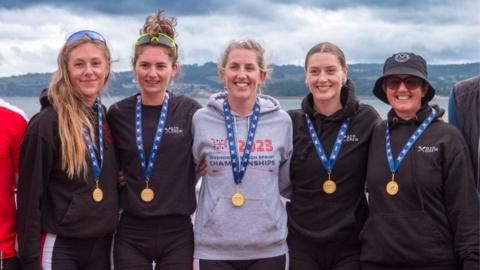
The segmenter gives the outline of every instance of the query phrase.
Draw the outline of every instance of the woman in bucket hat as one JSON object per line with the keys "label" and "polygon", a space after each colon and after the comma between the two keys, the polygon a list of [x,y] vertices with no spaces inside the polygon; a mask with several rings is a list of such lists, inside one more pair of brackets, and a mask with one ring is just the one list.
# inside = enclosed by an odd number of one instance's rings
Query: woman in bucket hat
{"label": "woman in bucket hat", "polygon": [[472,168],[466,144],[458,130],[439,119],[444,112],[439,108],[428,104],[435,94],[435,90],[428,81],[426,61],[420,56],[412,53],[397,53],[387,59],[384,65],[383,75],[376,81],[373,92],[378,98],[392,107],[388,115],[388,119],[375,128],[370,145],[367,175],[367,184],[369,192],[370,214],[360,236],[362,243],[361,261],[363,270],[382,269],[479,269],[479,241],[480,237],[479,216],[479,201],[476,195]]}

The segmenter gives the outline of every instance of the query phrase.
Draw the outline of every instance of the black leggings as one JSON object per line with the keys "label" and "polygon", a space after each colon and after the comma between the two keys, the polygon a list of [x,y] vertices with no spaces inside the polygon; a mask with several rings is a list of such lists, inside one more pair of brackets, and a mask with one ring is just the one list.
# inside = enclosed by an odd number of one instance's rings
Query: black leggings
{"label": "black leggings", "polygon": [[287,255],[283,255],[275,257],[258,259],[246,260],[206,260],[200,259],[194,269],[195,270],[287,270],[288,264]]}
{"label": "black leggings", "polygon": [[356,241],[353,240],[342,244],[333,244],[317,243],[299,235],[293,232],[289,231],[287,239],[290,257],[290,270],[361,270],[360,259],[360,244]]}
{"label": "black leggings", "polygon": [[14,258],[2,259],[0,261],[0,270],[20,270],[20,265],[19,261],[17,257],[12,257]]}
{"label": "black leggings", "polygon": [[42,266],[43,270],[110,270],[110,265],[111,237],[85,239],[75,238],[67,238],[49,234],[47,234],[45,240],[42,253]]}
{"label": "black leggings", "polygon": [[129,270],[152,269],[153,262],[156,270],[192,270],[193,260],[193,230],[190,216],[168,216],[156,218],[138,218],[124,213],[121,218],[114,242],[114,266],[116,270]]}

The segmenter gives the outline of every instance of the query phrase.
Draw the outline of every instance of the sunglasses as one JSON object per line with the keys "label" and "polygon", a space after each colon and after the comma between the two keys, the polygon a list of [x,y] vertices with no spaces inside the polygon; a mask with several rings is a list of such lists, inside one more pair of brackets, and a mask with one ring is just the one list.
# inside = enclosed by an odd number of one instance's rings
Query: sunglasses
{"label": "sunglasses", "polygon": [[161,33],[155,34],[157,35],[152,35],[147,33],[140,36],[136,39],[135,45],[137,46],[151,44],[160,44],[164,45],[168,47],[173,51],[174,55],[175,56],[176,56],[177,46],[175,42],[172,38],[165,34]]}
{"label": "sunglasses", "polygon": [[411,77],[402,78],[393,76],[384,79],[384,83],[386,88],[394,90],[398,90],[403,82],[405,86],[408,90],[414,90],[420,87],[424,84],[424,81],[420,78],[411,76]]}
{"label": "sunglasses", "polygon": [[106,43],[106,41],[104,37],[99,33],[91,30],[81,30],[83,31],[79,31],[72,34],[68,37],[66,43],[68,44],[77,41],[86,37],[91,40],[94,41],[98,41],[104,43]]}

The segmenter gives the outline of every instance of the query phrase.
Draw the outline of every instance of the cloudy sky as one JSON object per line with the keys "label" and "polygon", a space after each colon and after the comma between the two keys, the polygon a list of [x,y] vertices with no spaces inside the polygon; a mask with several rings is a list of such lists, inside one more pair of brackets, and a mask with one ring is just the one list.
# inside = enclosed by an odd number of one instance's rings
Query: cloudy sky
{"label": "cloudy sky", "polygon": [[164,9],[168,15],[177,17],[181,62],[187,64],[201,64],[208,61],[216,61],[228,42],[233,39],[254,38],[260,41],[267,49],[269,61],[276,64],[301,64],[308,49],[318,42],[331,41],[340,46],[345,52],[349,63],[383,63],[384,59],[395,52],[412,51],[422,55],[432,64],[480,62],[480,0],[365,0],[361,1],[347,0],[240,0],[236,1],[214,0],[58,0],[0,0],[0,77],[23,74],[30,72],[51,72],[55,69],[57,53],[68,35],[78,30],[92,29],[102,33],[107,39],[115,59],[114,70],[128,70],[133,48],[133,43],[146,16],[158,9]]}

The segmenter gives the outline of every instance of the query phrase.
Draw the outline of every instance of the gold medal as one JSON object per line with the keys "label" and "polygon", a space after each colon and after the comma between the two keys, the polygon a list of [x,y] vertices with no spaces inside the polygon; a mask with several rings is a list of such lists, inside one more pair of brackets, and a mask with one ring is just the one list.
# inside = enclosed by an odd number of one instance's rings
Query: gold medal
{"label": "gold medal", "polygon": [[242,207],[245,202],[245,198],[243,194],[238,191],[232,195],[231,200],[232,204],[236,207]]}
{"label": "gold medal", "polygon": [[336,184],[331,178],[331,171],[329,171],[328,174],[328,179],[324,181],[323,185],[323,189],[325,193],[330,194],[334,193],[336,190]]}
{"label": "gold medal", "polygon": [[399,189],[399,186],[396,181],[395,183],[394,177],[395,179],[395,173],[392,173],[392,176],[390,180],[386,186],[386,191],[389,195],[394,196],[398,193]]}
{"label": "gold medal", "polygon": [[334,193],[336,190],[336,184],[333,180],[329,179],[323,183],[323,189],[325,193],[330,194]]}
{"label": "gold medal", "polygon": [[151,202],[154,198],[154,191],[152,189],[148,188],[144,188],[141,193],[141,199],[145,202]]}
{"label": "gold medal", "polygon": [[146,187],[142,190],[140,195],[142,200],[145,202],[151,202],[154,198],[154,191],[150,188],[149,187],[149,179],[145,179]]}
{"label": "gold medal", "polygon": [[92,193],[92,197],[95,202],[101,202],[103,199],[103,191],[99,188],[95,188]]}
{"label": "gold medal", "polygon": [[92,193],[92,197],[95,202],[101,202],[103,199],[103,193],[102,189],[99,188],[99,180],[96,180],[96,186]]}
{"label": "gold medal", "polygon": [[397,194],[399,190],[399,185],[394,181],[389,181],[387,185],[386,186],[386,190],[389,195],[393,196]]}

